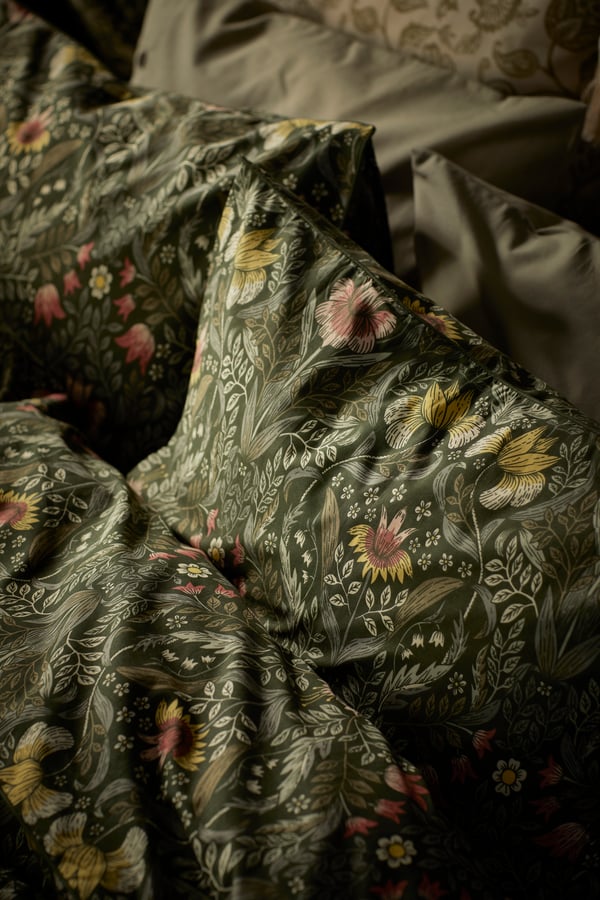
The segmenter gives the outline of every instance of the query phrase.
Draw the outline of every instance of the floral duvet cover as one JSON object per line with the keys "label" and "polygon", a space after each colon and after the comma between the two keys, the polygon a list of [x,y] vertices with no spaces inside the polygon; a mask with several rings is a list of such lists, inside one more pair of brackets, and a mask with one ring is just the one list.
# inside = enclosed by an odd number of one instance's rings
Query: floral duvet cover
{"label": "floral duvet cover", "polygon": [[2,33],[2,289],[3,392],[0,420],[0,898],[461,898],[593,897],[600,891],[598,807],[600,728],[600,432],[574,408],[386,270],[387,237],[367,128],[353,124],[267,119],[162,94],[131,95],[75,45],[35,20],[5,21]]}

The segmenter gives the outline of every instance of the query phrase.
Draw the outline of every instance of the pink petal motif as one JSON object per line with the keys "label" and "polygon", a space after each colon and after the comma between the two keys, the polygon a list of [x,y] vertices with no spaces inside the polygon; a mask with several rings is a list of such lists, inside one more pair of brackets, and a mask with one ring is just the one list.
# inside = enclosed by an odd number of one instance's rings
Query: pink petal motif
{"label": "pink petal motif", "polygon": [[148,364],[155,351],[155,343],[154,338],[148,326],[144,323],[136,323],[123,335],[114,340],[121,347],[127,349],[126,362],[130,363],[138,359],[141,372],[145,375]]}
{"label": "pink petal motif", "polygon": [[329,300],[322,303],[316,309],[315,316],[320,328],[320,334],[324,344],[340,348],[347,347],[354,352],[364,353],[372,351],[377,340],[391,333],[395,327],[396,318],[370,281],[362,285],[356,285],[352,279],[345,279],[337,283],[332,289]]}
{"label": "pink petal motif", "polygon": [[72,269],[64,275],[63,278],[64,295],[67,297],[82,287],[75,269]]}
{"label": "pink petal motif", "polygon": [[47,283],[39,288],[35,295],[34,304],[34,325],[38,324],[42,318],[48,328],[54,319],[63,319],[67,316],[62,308],[59,295],[55,285],[51,283]]}
{"label": "pink petal motif", "polygon": [[81,269],[85,268],[91,257],[91,252],[94,246],[94,242],[93,241],[83,245],[79,250],[77,254],[77,260]]}
{"label": "pink petal motif", "polygon": [[240,541],[239,534],[235,537],[234,547],[232,551],[234,565],[238,566],[244,563],[245,557],[245,550],[243,546]]}
{"label": "pink petal motif", "polygon": [[485,730],[481,729],[475,732],[472,739],[472,743],[476,750],[479,758],[483,758],[484,754],[493,750],[491,743],[496,733],[496,728],[489,730]]}
{"label": "pink petal motif", "polygon": [[113,305],[117,307],[118,313],[122,318],[125,323],[129,316],[135,309],[135,302],[131,294],[127,294],[122,297],[114,300]]}
{"label": "pink petal motif", "polygon": [[376,827],[378,823],[374,820],[370,820],[364,817],[355,816],[347,819],[344,837],[349,837],[357,833],[362,834],[368,834],[370,828]]}
{"label": "pink petal motif", "polygon": [[374,810],[377,814],[390,819],[399,825],[401,820],[401,816],[405,813],[405,801],[401,800],[391,800],[383,798],[380,798],[377,803]]}
{"label": "pink petal motif", "polygon": [[131,283],[135,277],[136,273],[136,269],[134,265],[130,262],[129,258],[126,257],[124,262],[123,269],[120,270],[120,287],[124,287]]}
{"label": "pink petal motif", "polygon": [[207,519],[207,536],[211,534],[214,529],[216,525],[216,521],[218,516],[219,510],[218,508],[214,508],[209,512]]}

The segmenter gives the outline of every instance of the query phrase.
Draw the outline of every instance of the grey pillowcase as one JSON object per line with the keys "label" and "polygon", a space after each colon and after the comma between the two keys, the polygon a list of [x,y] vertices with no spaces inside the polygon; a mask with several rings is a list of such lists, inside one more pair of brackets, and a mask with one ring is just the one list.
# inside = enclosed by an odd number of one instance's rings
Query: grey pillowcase
{"label": "grey pillowcase", "polygon": [[421,290],[555,389],[590,417],[600,420],[600,240],[570,221],[498,189],[430,150],[421,150],[413,155],[415,203],[415,248]]}
{"label": "grey pillowcase", "polygon": [[134,61],[132,80],[137,85],[180,92],[213,103],[242,108],[250,107],[287,116],[361,121],[376,125],[374,145],[386,195],[394,252],[396,274],[409,279],[414,268],[411,154],[413,147],[430,146],[500,187],[562,212],[571,190],[569,178],[569,148],[582,126],[586,107],[577,101],[553,97],[506,97],[495,90],[397,51],[374,45],[294,13],[302,7],[298,2],[237,0],[150,0]]}

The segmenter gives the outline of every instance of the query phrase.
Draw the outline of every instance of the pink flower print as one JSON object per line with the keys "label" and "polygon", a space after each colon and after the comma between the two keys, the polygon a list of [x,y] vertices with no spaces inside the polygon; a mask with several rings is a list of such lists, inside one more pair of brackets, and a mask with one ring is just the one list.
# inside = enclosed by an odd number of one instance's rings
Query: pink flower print
{"label": "pink flower print", "polygon": [[94,242],[93,241],[83,245],[79,250],[77,254],[77,260],[81,269],[84,269],[91,257],[91,252],[94,246]]}
{"label": "pink flower print", "polygon": [[542,777],[540,781],[540,787],[543,788],[557,784],[563,778],[563,769],[561,765],[557,763],[551,754],[548,758],[547,767],[539,771],[539,773]]}
{"label": "pink flower print", "polygon": [[218,516],[219,510],[218,508],[213,508],[210,512],[207,518],[207,536],[211,534],[214,529],[216,525],[216,521]]}
{"label": "pink flower print", "polygon": [[63,276],[63,281],[64,295],[67,297],[82,287],[75,269],[72,269]]}
{"label": "pink flower print", "polygon": [[385,771],[384,778],[385,782],[390,788],[406,795],[414,802],[418,804],[426,812],[429,805],[429,792],[421,776],[417,773],[402,772],[398,766],[394,764],[390,764]]}
{"label": "pink flower print", "polygon": [[480,759],[482,758],[486,752],[492,752],[492,747],[491,742],[495,736],[496,732],[495,728],[491,730],[486,730],[480,729],[473,734],[472,742]]}
{"label": "pink flower print", "polygon": [[235,566],[239,566],[243,564],[245,560],[245,550],[243,546],[240,541],[239,534],[237,534],[235,540],[233,550],[232,549],[233,562]]}
{"label": "pink flower print", "polygon": [[132,282],[136,274],[136,268],[130,261],[126,256],[124,263],[123,269],[120,270],[120,286],[124,287]]}
{"label": "pink flower print", "polygon": [[245,597],[247,593],[247,586],[246,579],[242,577],[236,579],[234,579],[233,582],[238,592],[241,597]]}
{"label": "pink flower print", "polygon": [[385,885],[370,888],[370,892],[380,897],[380,900],[401,900],[405,895],[405,891],[408,884],[408,880],[404,880],[400,882],[393,883],[388,879]]}
{"label": "pink flower print", "polygon": [[397,824],[400,824],[400,818],[405,812],[405,801],[399,800],[391,800],[380,797],[374,809],[375,813],[390,819]]}
{"label": "pink flower print", "polygon": [[387,308],[385,299],[381,297],[370,281],[362,285],[356,285],[352,279],[345,279],[338,282],[332,289],[329,300],[318,305],[315,315],[320,327],[320,334],[324,344],[339,348],[346,347],[355,352],[364,353],[372,351],[376,341],[392,332],[396,321],[395,315]]}
{"label": "pink flower print", "polygon": [[454,757],[451,761],[452,774],[451,777],[451,782],[455,782],[457,781],[464,785],[467,778],[476,779],[478,777],[473,769],[471,762],[466,754],[461,754]]}
{"label": "pink flower print", "polygon": [[54,319],[63,319],[67,316],[62,308],[59,295],[55,285],[51,283],[47,283],[39,288],[36,293],[34,300],[34,325],[38,324],[42,318],[48,328]]}
{"label": "pink flower print", "polygon": [[421,879],[418,890],[418,897],[422,900],[440,900],[441,897],[446,896],[448,892],[440,886],[440,882],[436,881],[431,881],[428,874],[425,871]]}
{"label": "pink flower print", "polygon": [[50,120],[50,114],[48,110],[36,115],[25,121],[14,122],[9,125],[6,132],[10,148],[13,153],[38,153],[44,149],[50,141],[50,134],[48,127]]}
{"label": "pink flower print", "polygon": [[554,795],[551,795],[543,798],[530,801],[531,805],[535,808],[536,815],[543,816],[546,823],[551,819],[554,814],[558,812],[560,808],[560,804],[558,800]]}
{"label": "pink flower print", "polygon": [[125,323],[132,311],[134,311],[136,304],[131,294],[127,294],[122,297],[114,300],[113,305],[117,307],[118,313],[122,318]]}
{"label": "pink flower print", "polygon": [[378,823],[376,821],[368,819],[364,817],[354,816],[356,817],[350,817],[346,822],[346,829],[344,835],[347,838],[357,833],[362,834],[368,834],[370,828],[376,827]]}
{"label": "pink flower print", "polygon": [[130,363],[138,360],[142,375],[145,375],[148,364],[155,351],[155,343],[154,338],[148,326],[144,323],[137,323],[130,328],[126,333],[114,340],[121,347],[127,349],[126,359],[126,363]]}

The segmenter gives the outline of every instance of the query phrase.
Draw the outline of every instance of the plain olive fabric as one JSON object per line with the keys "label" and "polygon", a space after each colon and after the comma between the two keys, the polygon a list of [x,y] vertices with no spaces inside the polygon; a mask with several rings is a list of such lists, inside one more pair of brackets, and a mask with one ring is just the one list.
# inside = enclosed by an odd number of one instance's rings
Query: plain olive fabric
{"label": "plain olive fabric", "polygon": [[417,146],[433,147],[496,185],[562,213],[569,196],[569,147],[582,125],[586,107],[577,101],[552,97],[504,97],[500,92],[400,52],[377,46],[293,13],[299,3],[249,2],[242,0],[150,0],[135,57],[132,80],[136,84],[191,94],[207,102],[237,107],[249,107],[290,116],[361,121],[376,125],[374,145],[386,195],[394,249],[395,272],[405,278],[414,269],[411,152]]}
{"label": "plain olive fabric", "polygon": [[574,223],[487,184],[434,152],[420,151],[413,158],[416,222],[415,243],[419,276],[423,291],[570,400],[588,415],[600,421],[600,241]]}

